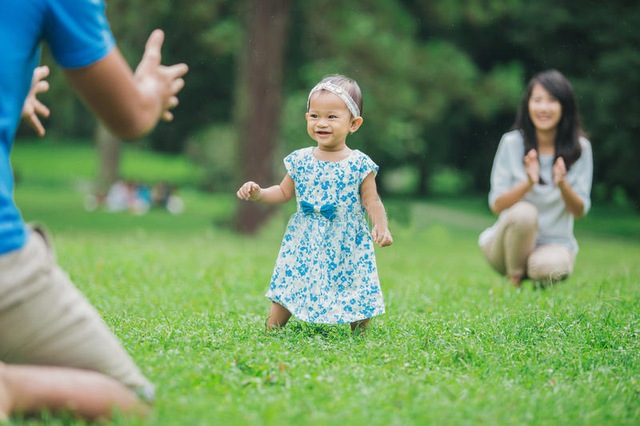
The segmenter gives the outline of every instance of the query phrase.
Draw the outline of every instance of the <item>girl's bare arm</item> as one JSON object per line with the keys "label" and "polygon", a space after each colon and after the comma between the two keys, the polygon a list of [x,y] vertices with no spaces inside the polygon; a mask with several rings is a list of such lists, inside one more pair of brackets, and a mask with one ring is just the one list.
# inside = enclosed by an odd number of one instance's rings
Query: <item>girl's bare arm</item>
{"label": "girl's bare arm", "polygon": [[366,210],[373,225],[371,233],[374,241],[381,247],[389,246],[393,243],[393,239],[389,230],[385,208],[377,192],[377,187],[375,181],[375,175],[372,171],[363,181],[360,188],[360,192],[362,203]]}
{"label": "girl's bare arm", "polygon": [[259,201],[268,204],[279,204],[286,203],[294,197],[295,193],[295,188],[293,180],[287,172],[280,184],[271,186],[266,188],[262,188],[256,183],[252,181],[245,182],[237,192],[238,198],[248,201]]}

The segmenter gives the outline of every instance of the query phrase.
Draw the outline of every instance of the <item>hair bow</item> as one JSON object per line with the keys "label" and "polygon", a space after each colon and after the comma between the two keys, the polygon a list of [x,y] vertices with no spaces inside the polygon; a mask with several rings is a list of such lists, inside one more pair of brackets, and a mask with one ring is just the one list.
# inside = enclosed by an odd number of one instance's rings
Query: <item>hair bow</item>
{"label": "hair bow", "polygon": [[318,212],[328,220],[332,220],[336,217],[334,205],[329,203],[325,204],[318,210],[316,210],[315,206],[310,203],[305,201],[301,201],[300,204],[301,209],[304,214],[308,215],[313,213]]}

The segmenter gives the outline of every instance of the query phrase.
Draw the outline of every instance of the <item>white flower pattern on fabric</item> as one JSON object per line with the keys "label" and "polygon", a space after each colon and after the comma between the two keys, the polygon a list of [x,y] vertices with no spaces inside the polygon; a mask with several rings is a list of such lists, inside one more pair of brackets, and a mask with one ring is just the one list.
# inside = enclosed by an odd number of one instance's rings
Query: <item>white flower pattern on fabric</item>
{"label": "white flower pattern on fabric", "polygon": [[[377,173],[378,167],[367,155],[354,149],[349,157],[339,162],[318,161],[313,154],[313,147],[296,150],[284,159],[285,166],[294,183],[298,209],[291,217],[287,226],[266,297],[283,306],[297,318],[304,321],[314,323],[345,324],[383,314],[385,309],[378,276],[373,243],[360,199],[360,185],[371,172]],[[329,205],[333,206],[332,216],[320,212]],[[303,211],[301,204],[306,204]]]}

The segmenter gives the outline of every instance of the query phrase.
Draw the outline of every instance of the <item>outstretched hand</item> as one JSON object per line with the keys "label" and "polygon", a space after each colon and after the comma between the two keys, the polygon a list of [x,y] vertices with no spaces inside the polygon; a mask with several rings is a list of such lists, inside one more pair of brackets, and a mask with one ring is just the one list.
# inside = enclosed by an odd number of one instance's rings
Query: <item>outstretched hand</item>
{"label": "outstretched hand", "polygon": [[161,106],[160,118],[165,121],[172,121],[173,115],[170,110],[176,107],[179,103],[177,95],[185,85],[184,81],[182,77],[188,72],[188,67],[184,63],[167,66],[161,65],[161,48],[164,41],[164,32],[161,30],[154,30],[148,39],[145,47],[145,51],[141,60],[135,71],[135,78],[138,88],[147,96],[159,98],[159,103]]}
{"label": "outstretched hand", "polygon": [[237,192],[237,197],[242,200],[249,201],[255,201],[259,199],[261,194],[261,188],[256,182],[250,181],[242,185]]}
{"label": "outstretched hand", "polygon": [[390,232],[388,228],[380,229],[376,226],[374,226],[371,231],[372,239],[381,247],[385,247],[389,246],[393,244],[393,239]]}
{"label": "outstretched hand", "polygon": [[532,149],[525,155],[524,160],[524,164],[525,170],[530,184],[535,184],[539,183],[540,178],[539,171],[539,164],[536,150]]}
{"label": "outstretched hand", "polygon": [[49,90],[49,83],[45,80],[49,75],[50,71],[48,66],[41,66],[34,69],[32,80],[31,87],[23,105],[21,116],[26,123],[35,130],[39,137],[43,137],[46,133],[45,129],[40,120],[39,116],[46,118],[51,114],[49,108],[37,99],[38,94]]}

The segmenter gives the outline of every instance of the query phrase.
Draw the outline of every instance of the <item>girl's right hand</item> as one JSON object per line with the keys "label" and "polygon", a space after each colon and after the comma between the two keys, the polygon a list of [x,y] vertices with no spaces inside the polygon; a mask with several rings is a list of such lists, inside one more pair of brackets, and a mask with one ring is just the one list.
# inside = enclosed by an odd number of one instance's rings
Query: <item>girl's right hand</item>
{"label": "girl's right hand", "polygon": [[530,185],[532,186],[535,184],[539,183],[539,164],[536,150],[532,149],[525,155],[524,160],[524,165],[525,169],[528,179]]}
{"label": "girl's right hand", "polygon": [[254,201],[259,200],[261,193],[261,188],[256,182],[250,181],[242,185],[237,192],[237,197],[242,200],[249,201]]}

